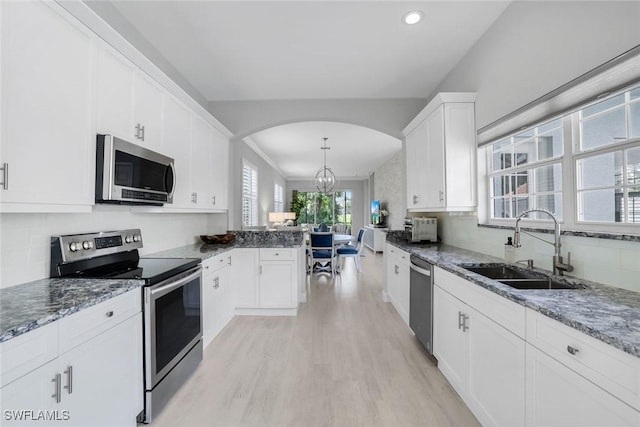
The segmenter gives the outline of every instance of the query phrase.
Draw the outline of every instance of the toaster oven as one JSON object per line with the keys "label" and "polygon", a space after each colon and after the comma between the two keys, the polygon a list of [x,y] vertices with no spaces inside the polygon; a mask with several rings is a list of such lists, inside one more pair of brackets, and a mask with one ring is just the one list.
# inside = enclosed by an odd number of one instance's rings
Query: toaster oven
{"label": "toaster oven", "polygon": [[437,218],[417,217],[406,217],[404,223],[404,227],[405,237],[408,242],[437,242]]}

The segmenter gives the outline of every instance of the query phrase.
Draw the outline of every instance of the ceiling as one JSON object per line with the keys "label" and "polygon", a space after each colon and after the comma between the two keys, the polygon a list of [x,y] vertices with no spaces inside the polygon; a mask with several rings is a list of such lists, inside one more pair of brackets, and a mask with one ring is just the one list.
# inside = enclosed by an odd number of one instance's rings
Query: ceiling
{"label": "ceiling", "polygon": [[[427,98],[444,78],[508,6],[509,1],[266,1],[114,1],[109,4],[120,20],[124,20],[196,90],[209,102],[288,100]],[[304,175],[311,176],[317,167],[316,160],[313,170],[303,171],[302,166],[313,156],[320,158],[318,129],[325,129],[325,137],[346,150],[332,160],[339,171],[372,171],[380,164],[381,156],[388,158],[401,147],[398,140],[361,127],[309,123],[283,126],[253,135],[251,140],[290,177]],[[423,21],[413,27],[402,23],[401,18],[407,11],[417,9],[424,13]],[[355,159],[368,166],[352,167]],[[94,8],[108,22],[112,18]],[[408,123],[398,123],[400,129]]]}
{"label": "ceiling", "polygon": [[278,126],[256,133],[251,138],[261,150],[269,153],[269,157],[277,164],[282,173],[290,179],[306,179],[324,165],[323,145],[323,138],[327,137],[327,147],[331,147],[326,153],[327,165],[339,179],[365,179],[377,168],[401,149],[401,142],[382,133],[368,128],[343,123],[327,122],[301,122],[288,125]]}

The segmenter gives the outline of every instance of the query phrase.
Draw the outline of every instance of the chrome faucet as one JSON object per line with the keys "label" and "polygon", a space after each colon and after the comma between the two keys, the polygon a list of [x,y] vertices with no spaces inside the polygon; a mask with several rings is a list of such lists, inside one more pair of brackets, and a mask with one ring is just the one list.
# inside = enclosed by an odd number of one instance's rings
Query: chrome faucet
{"label": "chrome faucet", "polygon": [[555,215],[549,211],[544,209],[530,209],[521,213],[516,219],[513,241],[513,247],[521,247],[520,240],[520,228],[519,223],[522,218],[532,212],[541,212],[546,214],[552,218],[555,224],[554,235],[555,238],[553,243],[538,237],[525,231],[522,232],[546,243],[554,245],[553,266],[553,273],[557,275],[563,275],[563,271],[572,272],[574,267],[570,265],[570,252],[568,252],[567,263],[563,263],[563,259],[561,255],[561,237],[559,221]]}

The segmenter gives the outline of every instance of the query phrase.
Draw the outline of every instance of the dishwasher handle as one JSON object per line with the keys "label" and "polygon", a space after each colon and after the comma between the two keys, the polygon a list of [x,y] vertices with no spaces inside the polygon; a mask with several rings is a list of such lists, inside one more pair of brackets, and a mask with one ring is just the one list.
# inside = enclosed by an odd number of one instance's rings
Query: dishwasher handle
{"label": "dishwasher handle", "polygon": [[431,269],[424,269],[412,263],[411,262],[410,267],[411,269],[417,272],[426,276],[431,276]]}

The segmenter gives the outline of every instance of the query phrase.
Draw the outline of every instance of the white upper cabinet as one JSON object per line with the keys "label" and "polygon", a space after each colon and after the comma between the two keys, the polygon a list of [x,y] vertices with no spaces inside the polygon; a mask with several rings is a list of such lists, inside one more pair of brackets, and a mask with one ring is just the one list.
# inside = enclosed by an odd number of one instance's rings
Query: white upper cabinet
{"label": "white upper cabinet", "polygon": [[163,105],[163,134],[162,152],[168,156],[174,159],[175,173],[175,187],[172,207],[185,208],[191,207],[191,176],[190,178],[191,159],[190,112],[181,102],[170,96],[167,96]]}
{"label": "white upper cabinet", "polygon": [[131,142],[135,142],[133,136],[134,132],[133,117],[133,95],[135,76],[135,66],[114,49],[105,44],[98,48],[96,70],[96,120],[97,134],[110,134]]}
{"label": "white upper cabinet", "polygon": [[211,181],[210,202],[213,209],[227,210],[227,191],[229,180],[229,139],[214,129],[213,132],[213,143],[211,167],[210,166],[211,176]]}
{"label": "white upper cabinet", "polygon": [[88,211],[94,200],[93,178],[95,136],[91,127],[91,77],[93,34],[53,2],[0,2],[1,14],[1,101],[0,168],[0,208],[2,212],[31,212]]}
{"label": "white upper cabinet", "polygon": [[414,211],[456,211],[473,210],[476,206],[476,158],[474,93],[443,93],[436,96],[425,108],[403,131],[405,138],[407,209]]}
{"label": "white upper cabinet", "polygon": [[97,133],[114,135],[120,138],[154,150],[159,150],[161,146],[162,118],[162,111],[164,95],[161,87],[132,63],[115,50],[103,43],[97,54],[96,89],[96,116]]}
{"label": "white upper cabinet", "polygon": [[212,127],[197,116],[192,114],[191,119],[191,204],[195,207],[206,209],[211,207],[210,195],[212,158]]}
{"label": "white upper cabinet", "polygon": [[147,148],[157,151],[161,151],[162,137],[162,118],[164,95],[163,90],[160,86],[144,73],[138,70],[135,75],[134,88],[134,118],[133,123],[134,141]]}

